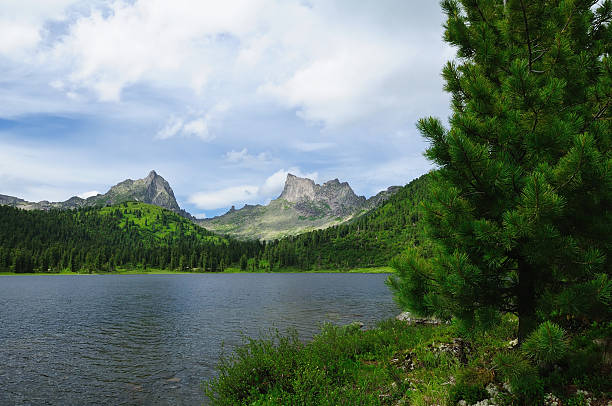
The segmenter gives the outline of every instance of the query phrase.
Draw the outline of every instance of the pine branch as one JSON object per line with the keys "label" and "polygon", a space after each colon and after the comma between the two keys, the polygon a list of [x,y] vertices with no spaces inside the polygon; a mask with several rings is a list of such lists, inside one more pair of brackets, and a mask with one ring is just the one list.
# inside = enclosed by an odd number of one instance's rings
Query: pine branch
{"label": "pine branch", "polygon": [[525,5],[523,0],[520,0],[521,10],[522,8],[523,22],[524,20],[526,39],[528,48],[529,58],[529,69],[531,72],[532,68],[532,52],[528,21],[526,11]]}

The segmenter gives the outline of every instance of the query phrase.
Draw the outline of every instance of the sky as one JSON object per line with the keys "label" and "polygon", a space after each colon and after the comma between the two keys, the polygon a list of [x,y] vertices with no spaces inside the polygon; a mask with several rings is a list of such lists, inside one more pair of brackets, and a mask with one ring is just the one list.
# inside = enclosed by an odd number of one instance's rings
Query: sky
{"label": "sky", "polygon": [[126,178],[139,179],[154,169],[171,184],[180,206],[199,217],[219,215],[233,205],[264,204],[280,195],[287,173],[309,177],[320,183],[336,178],[349,182],[357,194],[370,196],[392,185],[402,185],[433,168],[423,156],[426,144],[414,126],[420,117],[434,116],[447,120],[450,102],[440,75],[443,64],[453,58],[454,51],[442,42],[443,16],[437,1],[395,0],[99,0],[1,0],[0,5],[0,123],[0,193],[31,200],[63,201],[75,195],[86,196],[102,192]]}

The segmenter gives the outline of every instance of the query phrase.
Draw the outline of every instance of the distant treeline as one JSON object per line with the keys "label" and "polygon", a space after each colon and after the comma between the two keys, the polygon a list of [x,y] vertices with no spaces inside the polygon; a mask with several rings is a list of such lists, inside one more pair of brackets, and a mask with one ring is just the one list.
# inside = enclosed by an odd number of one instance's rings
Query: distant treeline
{"label": "distant treeline", "polygon": [[387,265],[389,260],[408,246],[420,244],[422,232],[420,205],[427,193],[428,175],[424,175],[404,187],[380,207],[346,224],[269,242],[243,241],[216,235],[169,211],[145,203],[129,202],[115,206],[87,208],[75,210],[26,211],[0,205],[0,271],[11,271],[19,273],[72,271],[77,272],[114,272],[118,267],[137,269],[153,268],[184,271],[217,272],[231,266],[250,271],[271,271],[284,268],[309,269],[341,269]]}

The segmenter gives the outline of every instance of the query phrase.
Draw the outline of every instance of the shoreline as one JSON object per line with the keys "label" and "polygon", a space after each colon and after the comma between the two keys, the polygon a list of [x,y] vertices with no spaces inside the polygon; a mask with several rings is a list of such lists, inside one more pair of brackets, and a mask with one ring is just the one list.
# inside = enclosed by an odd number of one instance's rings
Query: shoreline
{"label": "shoreline", "polygon": [[212,275],[235,274],[304,274],[308,273],[312,274],[319,273],[352,274],[391,274],[395,271],[390,267],[375,267],[371,268],[359,268],[344,270],[335,270],[331,269],[317,270],[306,270],[288,269],[276,270],[271,272],[267,271],[245,271],[235,268],[229,268],[222,272],[192,272],[182,271],[160,270],[155,269],[150,271],[140,270],[123,270],[116,272],[101,272],[83,273],[67,272],[45,273],[28,273],[0,272],[0,276],[59,276],[63,275],[86,276],[117,275]]}

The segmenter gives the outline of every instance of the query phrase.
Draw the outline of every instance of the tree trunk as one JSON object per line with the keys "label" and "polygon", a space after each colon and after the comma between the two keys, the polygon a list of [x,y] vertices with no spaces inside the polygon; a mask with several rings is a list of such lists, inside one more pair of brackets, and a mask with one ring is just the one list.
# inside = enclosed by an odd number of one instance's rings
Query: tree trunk
{"label": "tree trunk", "polygon": [[533,269],[528,263],[521,259],[518,263],[519,267],[519,279],[517,295],[518,307],[519,327],[518,338],[519,344],[522,344],[528,335],[536,328],[537,322],[535,311],[535,273]]}

